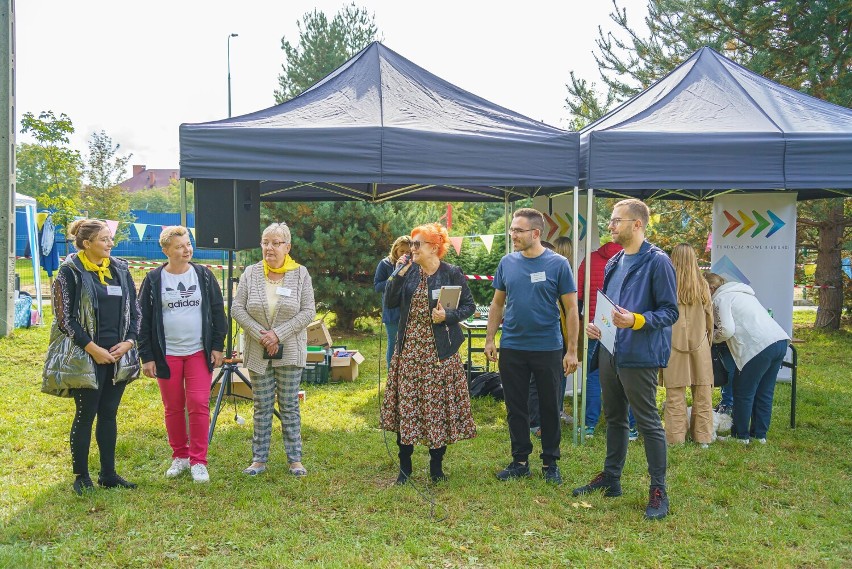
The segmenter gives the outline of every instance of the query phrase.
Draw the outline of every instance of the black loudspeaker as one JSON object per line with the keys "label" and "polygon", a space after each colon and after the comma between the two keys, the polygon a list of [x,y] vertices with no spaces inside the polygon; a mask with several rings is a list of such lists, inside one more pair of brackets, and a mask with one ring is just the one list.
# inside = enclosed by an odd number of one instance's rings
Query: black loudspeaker
{"label": "black loudspeaker", "polygon": [[259,247],[261,235],[260,222],[260,181],[197,179],[194,181],[195,197],[195,233],[196,247],[210,249],[241,250]]}

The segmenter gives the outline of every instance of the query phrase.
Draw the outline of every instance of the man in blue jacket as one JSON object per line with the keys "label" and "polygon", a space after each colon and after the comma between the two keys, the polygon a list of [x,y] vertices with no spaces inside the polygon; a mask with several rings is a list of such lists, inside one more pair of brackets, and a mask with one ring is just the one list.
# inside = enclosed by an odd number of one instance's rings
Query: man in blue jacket
{"label": "man in blue jacket", "polygon": [[[615,305],[610,317],[617,330],[614,350],[611,354],[600,342],[591,358],[591,370],[599,368],[604,412],[607,423],[607,451],[603,470],[589,483],[572,491],[575,497],[601,489],[608,498],[622,495],[620,480],[628,449],[628,404],[632,408],[639,431],[643,437],[650,478],[649,502],[645,514],[646,519],[662,519],[669,513],[669,502],[665,485],[666,463],[666,438],[656,403],[658,369],[667,365],[671,350],[671,327],[679,317],[675,272],[669,257],[660,249],[645,241],[645,231],[650,215],[647,205],[640,200],[628,199],[616,203],[609,224],[612,240],[624,248],[606,264],[603,291]],[[591,322],[586,328],[589,339],[600,340],[601,330]]]}

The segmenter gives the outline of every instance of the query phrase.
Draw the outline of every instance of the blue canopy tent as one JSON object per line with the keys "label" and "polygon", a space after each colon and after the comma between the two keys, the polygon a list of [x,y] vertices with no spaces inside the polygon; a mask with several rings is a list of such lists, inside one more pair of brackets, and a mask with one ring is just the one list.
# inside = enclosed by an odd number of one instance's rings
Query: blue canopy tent
{"label": "blue canopy tent", "polygon": [[[581,187],[588,188],[589,205],[596,190],[603,195],[666,199],[706,199],[733,192],[796,191],[798,200],[852,196],[852,111],[779,85],[729,60],[712,49],[705,46],[663,78],[581,131]],[[591,205],[586,215],[591,220]],[[792,409],[791,426],[796,414]],[[587,274],[586,299],[589,290]]]}
{"label": "blue canopy tent", "polygon": [[486,101],[447,82],[401,56],[375,41],[306,92],[280,105],[238,117],[205,123],[180,125],[181,176],[189,180],[260,180],[262,201],[303,201],[358,200],[381,203],[387,200],[509,202],[538,194],[571,191],[578,183],[579,135],[552,127]]}
{"label": "blue canopy tent", "polygon": [[702,199],[733,191],[797,190],[799,200],[852,195],[852,109],[832,104],[775,83],[731,61],[712,49],[707,47],[699,50],[665,77],[581,131],[581,187],[604,188],[619,195],[673,199]]}

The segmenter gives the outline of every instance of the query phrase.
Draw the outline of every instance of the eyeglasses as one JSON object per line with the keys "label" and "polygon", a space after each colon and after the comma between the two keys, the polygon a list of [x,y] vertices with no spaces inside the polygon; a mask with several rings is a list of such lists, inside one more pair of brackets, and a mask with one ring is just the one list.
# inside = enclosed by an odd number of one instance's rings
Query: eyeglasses
{"label": "eyeglasses", "polygon": [[99,238],[92,240],[91,241],[92,243],[96,242],[107,243],[114,242],[113,238],[109,236],[105,237]]}
{"label": "eyeglasses", "polygon": [[424,244],[434,244],[433,242],[412,240],[410,244],[412,249],[420,249],[421,245]]}
{"label": "eyeglasses", "polygon": [[534,229],[527,229],[515,228],[511,228],[508,230],[508,234],[513,235],[520,234],[536,230]]}
{"label": "eyeglasses", "polygon": [[276,241],[270,242],[264,241],[259,244],[263,248],[277,248],[282,245],[288,243],[286,242],[280,241]]}
{"label": "eyeglasses", "polygon": [[626,221],[636,221],[636,219],[620,218],[611,218],[608,223],[608,226],[615,225],[619,225],[621,222]]}

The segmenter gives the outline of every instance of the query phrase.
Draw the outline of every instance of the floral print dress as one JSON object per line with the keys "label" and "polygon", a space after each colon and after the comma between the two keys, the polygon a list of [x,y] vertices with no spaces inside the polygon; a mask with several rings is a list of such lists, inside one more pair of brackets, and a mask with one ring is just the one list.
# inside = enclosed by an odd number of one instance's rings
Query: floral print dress
{"label": "floral print dress", "polygon": [[391,361],[381,413],[381,422],[384,429],[399,433],[401,444],[424,444],[431,448],[438,448],[460,440],[476,437],[476,431],[471,412],[470,399],[465,373],[458,353],[439,361],[435,344],[428,296],[427,275],[421,271],[421,282],[412,297],[401,354],[399,343]]}

